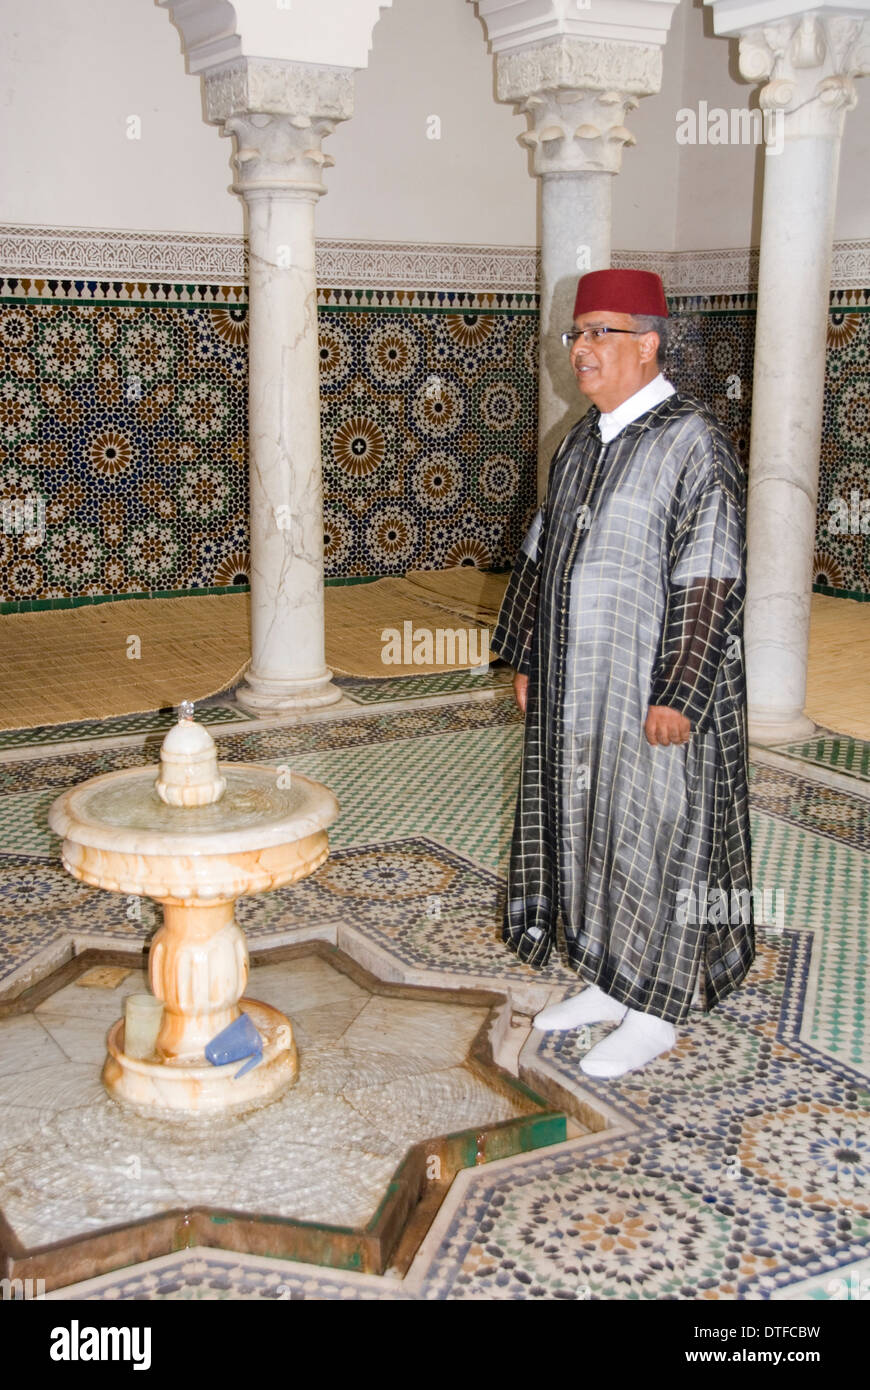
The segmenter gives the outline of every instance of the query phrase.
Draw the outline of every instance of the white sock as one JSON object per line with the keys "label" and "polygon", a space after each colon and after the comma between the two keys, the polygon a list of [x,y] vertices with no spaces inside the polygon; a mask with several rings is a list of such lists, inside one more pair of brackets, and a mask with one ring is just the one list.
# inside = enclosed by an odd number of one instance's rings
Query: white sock
{"label": "white sock", "polygon": [[676,1033],[672,1024],[651,1015],[630,1010],[623,1024],[591,1049],[581,1061],[581,1070],[586,1074],[597,1078],[613,1079],[643,1066],[675,1045]]}
{"label": "white sock", "polygon": [[576,995],[544,1009],[534,1018],[534,1027],[540,1031],[570,1030],[588,1024],[607,1021],[621,1021],[627,1013],[627,1007],[611,999],[595,984]]}

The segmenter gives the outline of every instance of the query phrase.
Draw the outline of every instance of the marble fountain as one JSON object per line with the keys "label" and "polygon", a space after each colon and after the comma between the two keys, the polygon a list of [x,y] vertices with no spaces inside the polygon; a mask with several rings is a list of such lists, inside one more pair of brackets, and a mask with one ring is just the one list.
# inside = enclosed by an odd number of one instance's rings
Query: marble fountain
{"label": "marble fountain", "polygon": [[[87,884],[114,892],[151,897],[163,906],[163,923],[150,946],[149,967],[150,989],[163,1008],[151,1055],[141,1056],[141,1047],[125,1049],[125,1020],[118,1020],[109,1031],[102,1081],[113,1098],[144,1113],[189,1114],[241,1113],[276,1100],[298,1079],[298,1057],[291,1019],[268,1004],[242,997],[248,977],[248,950],[233,910],[238,897],[279,888],[311,874],[328,856],[327,827],[336,819],[340,806],[330,790],[309,778],[256,764],[218,763],[215,743],[207,729],[193,720],[193,705],[183,703],[178,722],[164,738],[157,775],[153,767],[126,769],[94,778],[64,793],[51,807],[48,824],[63,839],[62,862],[70,874]],[[237,1064],[211,1065],[205,1047],[245,1011],[262,1039],[262,1059],[243,1074]]]}

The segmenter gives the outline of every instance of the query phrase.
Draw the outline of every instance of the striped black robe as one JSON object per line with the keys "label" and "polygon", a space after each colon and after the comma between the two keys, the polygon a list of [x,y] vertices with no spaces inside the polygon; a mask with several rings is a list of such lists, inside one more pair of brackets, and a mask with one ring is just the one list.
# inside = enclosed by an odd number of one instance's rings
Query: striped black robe
{"label": "striped black robe", "polygon": [[[522,769],[511,855],[503,938],[522,960],[542,966],[549,957],[561,921],[568,960],[586,984],[596,983],[611,998],[674,1023],[685,1020],[694,995],[708,1009],[741,983],[753,959],[742,616],[745,590],[744,478],[731,443],[708,408],[676,392],[602,444],[594,406],[566,436],[551,464],[547,498],[527,534],[509,583],[491,646],[529,680]],[[650,704],[677,709],[691,720],[692,736],[684,746],[651,747],[642,732]]]}

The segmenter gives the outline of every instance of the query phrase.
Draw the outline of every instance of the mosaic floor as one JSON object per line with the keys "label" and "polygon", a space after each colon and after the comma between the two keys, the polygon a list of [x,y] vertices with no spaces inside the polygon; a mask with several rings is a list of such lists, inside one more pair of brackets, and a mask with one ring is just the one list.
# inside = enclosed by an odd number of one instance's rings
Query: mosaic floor
{"label": "mosaic floor", "polygon": [[[607,1118],[606,1130],[460,1172],[404,1279],[344,1274],[303,1264],[196,1248],[105,1276],[68,1291],[81,1298],[462,1299],[841,1299],[865,1288],[870,1264],[870,1054],[866,1002],[870,827],[866,783],[855,775],[853,792],[824,784],[824,768],[850,769],[825,738],[785,766],[752,765],[752,824],[756,886],[765,894],[758,958],[744,987],[712,1014],[694,1016],[672,1054],[613,1084],[580,1078],[578,1058],[605,1030],[545,1036],[517,1028],[518,1073],[534,1091],[561,1096],[580,1118],[590,1109]],[[504,952],[497,936],[501,893],[512,819],[522,729],[510,700],[494,692],[438,706],[411,697],[405,709],[368,709],[291,726],[216,730],[221,758],[291,764],[331,785],[342,803],[330,860],[309,881],[245,905],[241,914],[253,949],[298,940],[301,932],[320,934],[385,979],[442,986],[496,986],[526,1015],[574,979],[557,961],[536,973]],[[46,821],[47,808],[62,788],[102,771],[154,760],[153,738],[146,753],[142,744],[71,751],[35,746],[0,759],[0,994],[8,999],[85,945],[138,948],[154,928],[147,904],[85,889],[64,875]],[[861,768],[867,747],[847,755]]]}
{"label": "mosaic floor", "polygon": [[[165,733],[177,718],[176,710],[169,709],[98,720],[86,720],[63,725],[47,725],[26,729],[0,729],[0,750],[67,744],[93,740],[110,741],[132,735]],[[196,708],[198,721],[208,725],[235,723],[247,718],[236,706],[216,704],[209,705],[202,702]]]}
{"label": "mosaic floor", "polygon": [[512,682],[512,674],[507,666],[498,662],[484,674],[467,671],[379,680],[350,677],[334,677],[335,684],[341,687],[347,697],[357,703],[364,705],[391,703],[397,700],[415,700],[441,695],[505,690]]}
{"label": "mosaic floor", "polygon": [[865,782],[870,782],[870,742],[846,735],[838,735],[829,730],[819,730],[813,738],[801,742],[776,746],[776,752],[780,754],[808,764],[829,769]]}

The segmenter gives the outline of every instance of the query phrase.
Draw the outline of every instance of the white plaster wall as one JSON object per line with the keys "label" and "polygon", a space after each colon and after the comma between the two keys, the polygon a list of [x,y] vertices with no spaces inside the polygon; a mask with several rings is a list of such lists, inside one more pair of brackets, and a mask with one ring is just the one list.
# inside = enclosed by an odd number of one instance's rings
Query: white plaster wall
{"label": "white plaster wall", "polygon": [[[241,201],[229,192],[231,143],[202,121],[199,79],[186,75],[179,36],[165,11],[144,0],[5,0],[6,42],[0,46],[0,101],[7,133],[0,156],[0,222],[236,234],[244,230]],[[356,115],[325,142],[337,164],[325,174],[329,192],[317,208],[317,231],[324,238],[533,245],[538,239],[538,193],[525,150],[516,143],[526,121],[494,100],[494,65],[473,6],[462,0],[395,0],[376,24],[370,66],[356,78]],[[626,151],[614,188],[613,246],[654,250],[739,246],[758,241],[752,207],[755,151],[725,147],[679,147],[675,142],[676,111],[703,98],[713,105],[745,105],[751,87],[734,79],[734,44],[704,34],[710,19],[697,0],[681,0],[666,48],[663,91],[642,101],[628,119],[638,145]],[[842,240],[870,235],[870,204],[866,176],[870,146],[870,78],[857,111],[847,118],[836,234]],[[441,117],[441,139],[426,139],[427,116]],[[141,119],[141,139],[127,139],[128,117]]]}
{"label": "white plaster wall", "polygon": [[[4,142],[0,221],[18,224],[236,233],[243,231],[243,206],[231,192],[230,142],[202,120],[199,80],[186,74],[179,36],[165,11],[144,0],[39,0],[38,5],[20,0],[9,8],[9,41],[0,48],[0,101],[15,138]],[[525,149],[516,142],[527,121],[494,99],[494,64],[474,8],[464,0],[395,0],[376,25],[369,67],[356,77],[356,112],[325,143],[337,164],[325,174],[329,192],[317,207],[317,230],[325,238],[533,245],[538,241],[538,190]],[[615,244],[659,249],[672,246],[676,208],[673,183],[677,151],[668,136],[670,106],[662,97],[644,100],[631,119],[639,145],[627,151],[615,193]],[[680,80],[677,45],[665,58],[671,86]],[[440,116],[441,139],[427,139],[427,117]],[[127,138],[129,116],[141,120],[141,139]]]}
{"label": "white plaster wall", "polygon": [[[539,196],[528,153],[517,139],[528,127],[527,119],[494,99],[495,63],[486,46],[484,27],[466,0],[395,0],[378,22],[368,66],[355,77],[355,116],[330,137],[329,148],[337,163],[326,177],[331,191],[318,210],[318,232],[326,237],[463,243],[535,245],[538,241]],[[653,250],[672,248],[676,213],[676,147],[672,137],[672,100],[660,96],[644,99],[628,119],[638,145],[625,151],[622,172],[615,181],[613,244]],[[683,18],[677,10],[674,49],[666,54],[663,86],[679,87]],[[427,139],[427,116],[441,117],[441,139]]]}
{"label": "white plaster wall", "polygon": [[679,108],[683,76],[687,0],[681,0],[674,12],[663,56],[662,84],[659,94],[641,99],[637,108],[628,114],[627,125],[637,139],[636,146],[624,150],[622,172],[614,179],[612,247],[636,250],[672,250],[676,244],[678,208],[678,147],[673,137],[675,110]]}
{"label": "white plaster wall", "polygon": [[[679,192],[677,230],[674,250],[758,246],[763,152],[751,145],[677,145],[679,165]],[[677,109],[686,108],[698,110],[699,101],[706,101],[708,108],[743,109],[749,105],[754,86],[737,78],[737,42],[713,35],[712,14],[699,0],[682,0],[686,15],[683,79],[680,101],[672,114],[672,137],[675,141]]]}
{"label": "white plaster wall", "polygon": [[835,235],[838,240],[866,239],[870,234],[870,77],[865,77],[857,83],[859,102],[856,110],[847,116],[842,152]]}
{"label": "white plaster wall", "polygon": [[[679,211],[674,249],[681,250],[758,246],[764,154],[757,147],[733,145],[683,145],[679,149]],[[681,0],[686,14],[682,94],[677,106],[698,110],[698,102],[706,101],[709,108],[740,109],[757,105],[758,85],[741,80],[737,64],[737,41],[714,36],[711,11],[698,0]],[[870,156],[870,78],[858,80],[859,104],[846,118],[835,224],[835,240],[863,239],[870,236],[870,184],[867,173]]]}
{"label": "white plaster wall", "polygon": [[[467,0],[394,0],[376,24],[368,67],[355,76],[355,115],[329,138],[327,146],[337,163],[325,176],[330,191],[317,210],[317,233],[326,237],[405,241],[532,245],[537,242],[537,187],[528,170],[528,154],[517,142],[528,122],[494,99],[494,61],[487,51],[484,28]],[[427,117],[440,118],[440,139],[427,138]]]}
{"label": "white plaster wall", "polygon": [[[244,222],[238,199],[226,191],[230,180],[230,143],[203,122],[199,79],[186,75],[180,37],[165,11],[146,0],[4,0],[6,40],[0,47],[0,88],[4,126],[15,135],[3,141],[0,216],[3,222],[62,226],[240,233]],[[127,139],[127,118],[133,113],[142,119],[141,140]]]}

